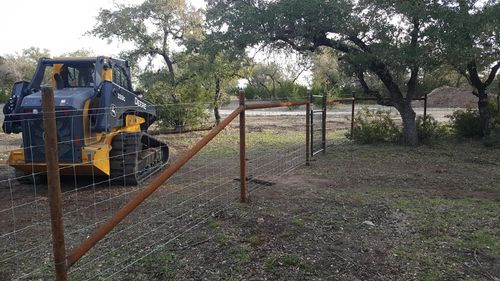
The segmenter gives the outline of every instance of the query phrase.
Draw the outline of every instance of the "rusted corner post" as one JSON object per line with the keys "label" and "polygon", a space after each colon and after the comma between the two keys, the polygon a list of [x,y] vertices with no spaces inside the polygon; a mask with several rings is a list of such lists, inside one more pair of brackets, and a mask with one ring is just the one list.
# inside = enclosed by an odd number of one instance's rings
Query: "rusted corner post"
{"label": "rusted corner post", "polygon": [[424,106],[423,119],[424,117],[423,122],[424,129],[426,127],[427,119],[427,102],[428,97],[427,93],[425,93],[424,98]]}
{"label": "rusted corner post", "polygon": [[351,138],[353,138],[354,130],[354,125],[355,111],[355,107],[356,97],[354,93],[353,92],[352,98],[351,115]]}
{"label": "rusted corner post", "polygon": [[243,109],[240,114],[239,117],[240,144],[240,203],[247,203],[247,187],[246,164],[246,135],[245,112],[245,94],[243,90],[240,90],[239,95],[239,104]]}
{"label": "rusted corner post", "polygon": [[427,109],[428,95],[429,94],[425,93],[424,100],[424,111],[423,116],[424,114],[424,120],[426,120],[427,114]]}
{"label": "rusted corner post", "polygon": [[323,154],[326,154],[326,129],[327,111],[327,95],[325,94],[322,98],[322,148]]}
{"label": "rusted corner post", "polygon": [[58,156],[55,108],[53,89],[45,86],[42,90],[42,102],[43,122],[45,142],[45,155],[47,167],[48,193],[51,221],[53,249],[54,261],[55,267],[56,281],[67,281],[67,273],[65,249],[64,228],[62,210],[62,199],[60,183]]}
{"label": "rusted corner post", "polygon": [[311,128],[311,106],[312,96],[311,92],[308,92],[306,99],[307,100],[306,107],[306,166],[310,166],[311,146],[310,142]]}

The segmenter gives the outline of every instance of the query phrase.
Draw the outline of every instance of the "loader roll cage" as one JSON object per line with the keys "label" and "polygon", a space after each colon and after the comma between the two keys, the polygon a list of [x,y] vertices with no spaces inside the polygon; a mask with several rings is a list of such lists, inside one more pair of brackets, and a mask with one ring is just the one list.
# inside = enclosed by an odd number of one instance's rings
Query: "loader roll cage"
{"label": "loader roll cage", "polygon": [[[106,57],[84,57],[80,58],[44,58],[40,59],[33,77],[27,88],[33,91],[38,91],[44,83],[50,82],[53,88],[57,89],[77,87],[91,87],[97,90],[103,81],[111,81],[119,85],[129,91],[132,91],[130,77],[130,73],[127,62],[123,60]],[[115,67],[118,75],[108,76],[106,72]],[[53,68],[52,73],[46,73],[49,67]]]}

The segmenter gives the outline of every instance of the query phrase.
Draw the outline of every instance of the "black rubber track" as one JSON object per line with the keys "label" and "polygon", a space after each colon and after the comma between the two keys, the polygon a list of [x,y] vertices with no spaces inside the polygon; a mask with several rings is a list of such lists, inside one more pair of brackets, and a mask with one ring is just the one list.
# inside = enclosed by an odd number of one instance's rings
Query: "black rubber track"
{"label": "black rubber track", "polygon": [[[109,156],[110,158],[111,179],[114,183],[128,185],[136,185],[141,183],[150,176],[164,167],[168,160],[168,146],[164,143],[154,138],[143,132],[139,133],[122,133],[114,137],[112,144],[112,149]],[[153,156],[147,159],[141,157],[147,152],[153,153]]]}

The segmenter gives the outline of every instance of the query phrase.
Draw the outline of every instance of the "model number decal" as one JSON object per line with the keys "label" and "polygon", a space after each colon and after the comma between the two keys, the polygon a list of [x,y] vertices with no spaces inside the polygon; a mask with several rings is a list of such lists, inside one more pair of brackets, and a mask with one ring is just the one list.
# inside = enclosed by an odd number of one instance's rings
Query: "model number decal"
{"label": "model number decal", "polygon": [[137,106],[142,108],[146,110],[146,105],[147,107],[146,103],[140,100],[136,97],[134,99],[134,104]]}
{"label": "model number decal", "polygon": [[125,96],[119,93],[118,92],[117,97],[118,99],[125,102],[126,101]]}

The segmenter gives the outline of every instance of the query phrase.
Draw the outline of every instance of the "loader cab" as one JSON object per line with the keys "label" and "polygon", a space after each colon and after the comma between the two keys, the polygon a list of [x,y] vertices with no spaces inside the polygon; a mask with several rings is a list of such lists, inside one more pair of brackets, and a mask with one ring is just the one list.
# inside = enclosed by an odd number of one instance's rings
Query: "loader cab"
{"label": "loader cab", "polygon": [[104,80],[102,67],[103,68],[101,56],[97,58],[65,58],[43,59],[40,60],[32,80],[28,88],[34,91],[38,90],[42,85],[49,85],[58,90],[68,88],[95,88]]}

